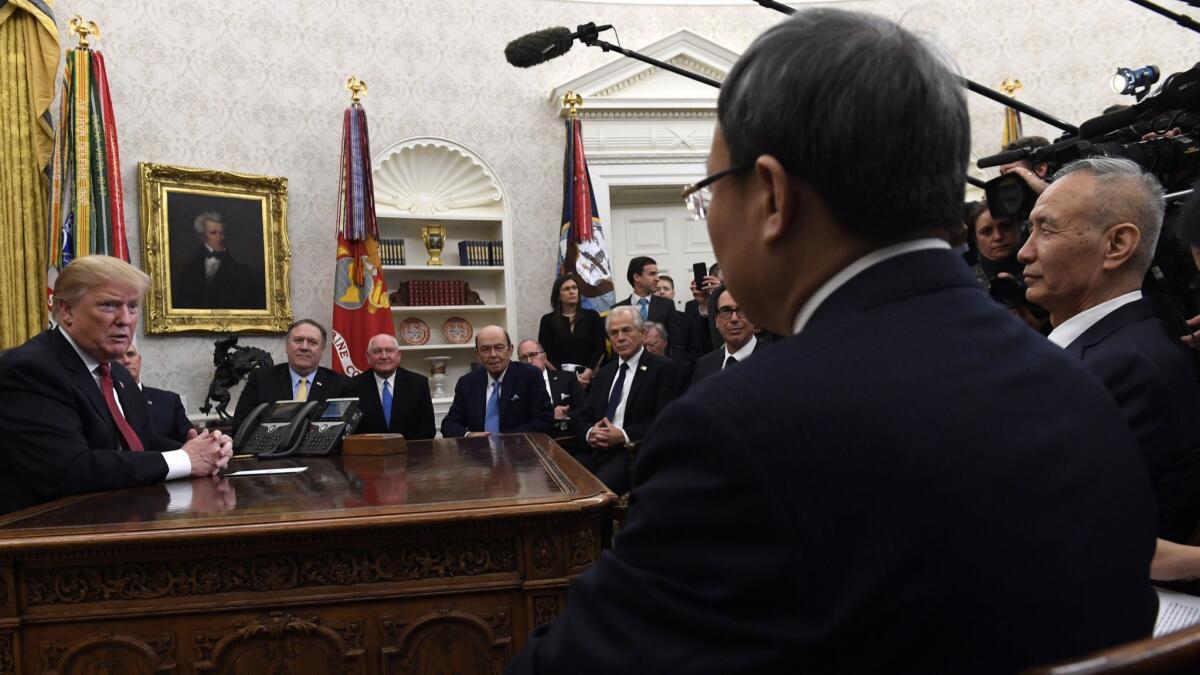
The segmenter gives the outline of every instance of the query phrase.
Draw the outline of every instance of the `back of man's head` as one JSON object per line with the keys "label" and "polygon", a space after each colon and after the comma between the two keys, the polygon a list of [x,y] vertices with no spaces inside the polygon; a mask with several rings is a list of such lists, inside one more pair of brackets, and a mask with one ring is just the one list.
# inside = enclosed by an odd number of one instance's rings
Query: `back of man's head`
{"label": "back of man's head", "polygon": [[773,155],[789,173],[808,183],[820,195],[841,227],[856,237],[882,242],[907,238],[922,230],[961,228],[961,209],[970,144],[969,119],[960,84],[947,62],[913,34],[882,17],[831,9],[804,10],[761,35],[738,61],[723,84],[719,98],[719,121],[733,166],[751,166],[759,155]]}
{"label": "back of man's head", "polygon": [[1085,174],[1094,179],[1089,206],[1094,227],[1105,228],[1120,223],[1130,223],[1137,227],[1141,238],[1136,251],[1129,259],[1129,273],[1140,277],[1150,268],[1164,219],[1165,201],[1162,186],[1156,178],[1131,160],[1112,157],[1091,157],[1070,162],[1054,175],[1054,182],[1072,174]]}

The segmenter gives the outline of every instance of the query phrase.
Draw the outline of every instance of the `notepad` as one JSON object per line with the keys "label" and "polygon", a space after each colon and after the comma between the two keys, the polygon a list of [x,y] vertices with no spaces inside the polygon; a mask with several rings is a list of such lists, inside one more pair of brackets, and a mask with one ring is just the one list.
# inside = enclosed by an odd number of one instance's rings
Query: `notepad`
{"label": "notepad", "polygon": [[1190,595],[1156,587],[1155,589],[1159,597],[1159,611],[1153,635],[1157,637],[1189,627],[1200,622],[1200,597]]}

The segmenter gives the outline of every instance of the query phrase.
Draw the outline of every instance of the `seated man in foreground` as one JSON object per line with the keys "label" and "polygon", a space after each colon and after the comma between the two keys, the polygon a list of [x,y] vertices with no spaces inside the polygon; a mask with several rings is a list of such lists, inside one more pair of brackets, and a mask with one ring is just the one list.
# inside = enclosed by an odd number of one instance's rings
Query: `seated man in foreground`
{"label": "seated man in foreground", "polygon": [[410,440],[432,439],[436,435],[431,395],[428,378],[399,367],[403,355],[395,336],[386,333],[374,336],[368,341],[367,358],[370,369],[353,378],[351,394],[359,398],[363,414],[355,433],[400,433]]}
{"label": "seated man in foreground", "polygon": [[230,437],[206,431],[181,446],[156,434],[149,423],[145,399],[126,369],[118,361],[131,343],[138,318],[140,299],[149,284],[149,277],[120,259],[100,255],[77,258],[58,275],[53,296],[57,325],[0,357],[0,513],[6,513],[69,495],[137,486],[185,477],[214,475],[225,466],[232,453]]}
{"label": "seated man in foreground", "polygon": [[[745,51],[722,84],[707,177],[689,189],[690,204],[706,223],[730,291],[757,326],[791,337],[693,388],[659,415],[638,455],[627,518],[612,548],[570,586],[562,615],[536,630],[509,668],[510,673],[1007,673],[1151,635],[1158,605],[1147,575],[1155,544],[1155,506],[1133,436],[1105,389],[1069,357],[993,304],[943,238],[959,224],[970,145],[968,114],[960,79],[922,40],[883,17],[822,8],[805,10],[768,30]],[[886,119],[908,120],[902,127],[879,123]]]}
{"label": "seated man in foreground", "polygon": [[450,409],[442,422],[441,430],[444,437],[485,436],[489,434],[530,432],[551,433],[554,414],[541,372],[536,367],[511,361],[513,346],[506,330],[498,326],[486,326],[478,332],[475,339],[477,357],[483,367],[461,377],[456,384],[454,398]]}

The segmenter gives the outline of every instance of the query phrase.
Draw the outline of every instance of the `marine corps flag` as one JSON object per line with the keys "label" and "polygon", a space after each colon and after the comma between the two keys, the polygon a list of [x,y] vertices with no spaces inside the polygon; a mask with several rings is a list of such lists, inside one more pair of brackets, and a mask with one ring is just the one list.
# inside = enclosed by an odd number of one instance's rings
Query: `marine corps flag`
{"label": "marine corps flag", "polygon": [[600,312],[606,312],[614,301],[614,290],[603,225],[598,217],[582,140],[580,120],[573,114],[566,122],[566,147],[564,163],[564,193],[558,262],[558,274],[575,273],[580,289],[581,306]]}
{"label": "marine corps flag", "polygon": [[366,349],[370,338],[381,333],[395,335],[388,296],[380,262],[379,239],[374,203],[366,116],[355,93],[355,102],[345,112],[337,216],[337,248],[335,270],[332,348],[332,363],[335,371],[351,376],[367,370]]}
{"label": "marine corps flag", "polygon": [[48,249],[47,292],[49,297],[59,271],[77,257],[92,254],[105,254],[129,261],[123,210],[123,195],[117,133],[103,55],[88,48],[88,35],[99,36],[97,25],[75,16],[69,24],[71,32],[80,35],[79,48],[67,50],[59,117],[51,164],[51,188],[48,219]]}

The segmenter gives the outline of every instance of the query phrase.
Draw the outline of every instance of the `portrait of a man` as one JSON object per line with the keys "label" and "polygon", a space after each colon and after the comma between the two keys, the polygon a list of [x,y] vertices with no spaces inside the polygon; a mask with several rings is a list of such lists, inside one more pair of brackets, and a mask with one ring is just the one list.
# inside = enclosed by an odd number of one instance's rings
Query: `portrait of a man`
{"label": "portrait of a man", "polygon": [[241,199],[184,193],[171,193],[168,197],[168,209],[171,233],[170,259],[172,272],[171,305],[173,309],[264,309],[266,305],[264,276],[263,243],[264,232],[261,199]]}

